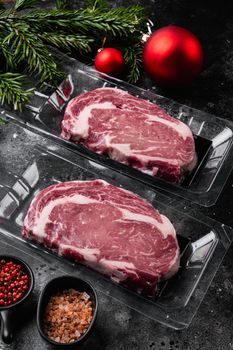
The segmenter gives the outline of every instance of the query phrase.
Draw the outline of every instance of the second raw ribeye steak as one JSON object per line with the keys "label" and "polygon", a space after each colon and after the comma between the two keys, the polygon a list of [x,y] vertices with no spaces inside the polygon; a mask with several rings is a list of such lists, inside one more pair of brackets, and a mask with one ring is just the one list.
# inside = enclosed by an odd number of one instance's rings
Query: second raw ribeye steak
{"label": "second raw ribeye steak", "polygon": [[151,295],[155,294],[158,282],[162,279],[167,279],[176,273],[179,267],[179,250],[174,227],[166,216],[162,215],[145,200],[130,192],[112,185],[102,180],[78,181],[66,182],[49,186],[37,194],[30,206],[23,224],[22,235],[26,238],[41,243],[61,255],[78,261],[108,276],[113,280],[126,286],[140,293]]}
{"label": "second raw ribeye steak", "polygon": [[62,128],[61,137],[84,145],[89,149],[97,153],[103,154],[107,154],[110,158],[133,167],[143,172],[153,176],[157,176],[166,180],[177,183],[181,182],[186,174],[191,172],[196,165],[197,160],[196,157],[194,140],[190,128],[185,124],[167,114],[162,108],[155,104],[133,96],[120,89],[106,88],[99,88],[80,95],[72,99],[67,106],[62,123]]}

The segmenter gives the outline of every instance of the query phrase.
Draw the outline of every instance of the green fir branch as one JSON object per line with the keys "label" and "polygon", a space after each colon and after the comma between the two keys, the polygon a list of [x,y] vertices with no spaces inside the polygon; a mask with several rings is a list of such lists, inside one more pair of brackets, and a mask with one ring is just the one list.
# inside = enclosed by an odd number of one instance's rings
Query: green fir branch
{"label": "green fir branch", "polygon": [[21,110],[22,108],[22,103],[28,102],[29,98],[33,91],[33,89],[29,89],[25,90],[23,84],[24,86],[24,82],[25,76],[20,74],[21,73],[0,73],[0,103],[2,106],[5,102],[6,103],[13,106],[15,110]]}
{"label": "green fir branch", "polygon": [[140,76],[140,74],[142,63],[142,58],[141,60],[142,54],[142,47],[141,43],[138,43],[133,46],[130,46],[125,49],[124,56],[125,62],[129,72],[127,76],[127,80],[132,83],[133,83],[137,82]]}
{"label": "green fir branch", "polygon": [[80,52],[90,52],[91,50],[90,44],[93,42],[93,39],[87,37],[87,36],[76,34],[68,34],[68,35],[61,33],[57,32],[57,33],[50,32],[48,33],[44,32],[44,33],[39,34],[40,39],[49,44],[57,47],[61,49],[70,50],[71,48],[76,49]]}
{"label": "green fir branch", "polygon": [[141,30],[144,26],[146,22],[145,16],[142,17],[143,9],[141,6],[131,6],[126,9],[122,8],[118,8],[103,12],[102,14],[99,9],[91,10],[87,9],[77,10],[51,10],[46,12],[41,10],[31,11],[20,18],[31,27],[36,28],[36,30],[44,30],[48,32],[60,30],[67,32],[71,32],[78,31],[82,33],[87,33],[91,36],[93,32],[97,31],[116,36],[120,36],[131,35],[137,31]]}
{"label": "green fir branch", "polygon": [[0,10],[0,34],[1,36],[5,34],[5,36],[8,31],[9,33],[9,23],[13,21],[15,17],[13,10],[13,8],[6,10]]}
{"label": "green fir branch", "polygon": [[39,2],[39,0],[16,0],[15,2],[14,9],[18,11],[20,10],[27,9]]}
{"label": "green fir branch", "polygon": [[109,6],[107,2],[108,1],[102,0],[88,0],[86,1],[88,10],[93,11],[95,11],[97,9],[103,11],[109,10]]}
{"label": "green fir branch", "polygon": [[5,38],[5,42],[9,45],[14,55],[18,62],[25,61],[28,63],[30,73],[31,72],[39,73],[41,81],[52,81],[56,80],[60,75],[53,57],[43,43],[37,36],[35,41],[35,36],[28,26],[19,23],[17,24],[12,24],[11,33]]}
{"label": "green fir branch", "polygon": [[70,1],[68,0],[56,0],[56,8],[60,10],[69,9],[70,7]]}
{"label": "green fir branch", "polygon": [[8,8],[10,9],[1,9],[0,12],[0,19],[2,18],[6,18],[11,15],[14,15],[14,9],[12,8]]}
{"label": "green fir branch", "polygon": [[14,69],[16,66],[15,57],[10,48],[9,45],[8,45],[2,41],[0,41],[0,57],[3,58],[4,58],[6,65],[6,69]]}

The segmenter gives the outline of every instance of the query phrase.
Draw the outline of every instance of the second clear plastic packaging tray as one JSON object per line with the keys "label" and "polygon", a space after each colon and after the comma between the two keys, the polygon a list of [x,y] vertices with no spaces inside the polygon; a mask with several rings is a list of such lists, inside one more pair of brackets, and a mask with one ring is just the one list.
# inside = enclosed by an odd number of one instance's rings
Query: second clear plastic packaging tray
{"label": "second clear plastic packaging tray", "polygon": [[[58,58],[69,75],[52,93],[51,88],[45,95],[37,91],[32,102],[32,106],[28,106],[32,112],[26,111],[20,114],[7,113],[9,117],[18,119],[23,122],[27,122],[34,130],[39,130],[43,132],[48,136],[83,156],[125,174],[142,182],[150,186],[187,199],[204,206],[209,206],[215,203],[229,175],[233,165],[233,124],[222,119],[177,103],[171,100],[113,78],[103,75],[98,74],[95,70],[75,60],[56,52]],[[60,124],[63,117],[65,108],[68,102],[71,98],[87,91],[106,86],[120,88],[127,91],[131,94],[150,101],[159,105],[167,111],[172,116],[179,119],[188,125],[192,131],[194,135],[198,160],[198,165],[191,175],[187,177],[181,185],[172,184],[158,178],[150,176],[128,166],[112,160],[104,155],[99,155],[82,146],[60,138]]]}
{"label": "second clear plastic packaging tray", "polygon": [[[36,193],[47,186],[62,181],[77,180],[87,180],[101,178],[113,184],[131,191],[148,200],[151,204],[172,221],[177,232],[181,253],[181,265],[178,273],[171,279],[159,285],[159,294],[154,299],[141,296],[121,286],[114,283],[100,274],[79,264],[74,264],[78,275],[90,281],[99,291],[112,297],[143,314],[168,326],[177,329],[182,329],[189,325],[211,282],[230,244],[232,237],[232,229],[207,218],[198,218],[184,213],[175,209],[175,202],[139,182],[92,161],[79,156],[41,136],[15,123],[10,123],[1,128],[0,148],[1,152],[0,175],[0,231],[2,235],[14,238],[14,244],[19,240],[23,241],[21,235],[21,228],[23,220],[29,205]],[[59,258],[41,246],[25,241],[25,249],[29,247],[41,255],[45,254],[51,265],[55,264],[59,266],[59,260],[64,267],[71,262],[63,258]]]}

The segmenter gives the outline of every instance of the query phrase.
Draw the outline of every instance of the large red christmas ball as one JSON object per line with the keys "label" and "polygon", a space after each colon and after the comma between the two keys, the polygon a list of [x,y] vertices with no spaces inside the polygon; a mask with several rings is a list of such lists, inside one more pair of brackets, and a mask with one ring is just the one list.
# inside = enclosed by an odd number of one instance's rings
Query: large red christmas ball
{"label": "large red christmas ball", "polygon": [[200,43],[196,36],[186,29],[176,26],[167,26],[156,31],[152,34],[144,46],[143,55],[143,62],[144,68],[148,75],[158,83],[166,86],[183,85],[191,82],[198,74],[201,71],[203,63],[203,51]]}
{"label": "large red christmas ball", "polygon": [[123,70],[125,65],[124,60],[122,53],[118,50],[114,48],[105,48],[98,52],[95,58],[95,67],[98,71],[111,75],[116,75],[120,74]]}

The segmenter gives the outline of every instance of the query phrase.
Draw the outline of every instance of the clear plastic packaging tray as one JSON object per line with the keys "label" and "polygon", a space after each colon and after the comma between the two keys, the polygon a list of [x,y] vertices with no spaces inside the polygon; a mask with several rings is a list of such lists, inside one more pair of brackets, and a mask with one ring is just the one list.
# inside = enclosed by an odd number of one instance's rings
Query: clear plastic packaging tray
{"label": "clear plastic packaging tray", "polygon": [[[77,155],[65,148],[40,135],[35,133],[15,122],[10,122],[1,129],[0,142],[1,155],[0,172],[0,247],[4,235],[12,238],[15,245],[18,239],[23,242],[21,235],[21,228],[24,216],[33,197],[38,191],[51,184],[75,179],[86,180],[101,178],[115,185],[129,190],[145,198],[162,213],[166,215],[173,223],[176,229],[181,252],[181,266],[178,274],[166,282],[160,285],[158,296],[154,299],[141,296],[121,286],[114,283],[100,274],[79,264],[73,264],[73,272],[91,282],[100,292],[112,297],[143,314],[168,326],[177,329],[182,329],[189,325],[211,282],[232,240],[232,230],[228,227],[205,217],[189,215],[175,209],[175,202],[145,185],[126,176],[85,158]],[[40,246],[25,241],[25,250],[29,247],[34,250],[33,254],[44,256],[51,266],[62,264],[66,270],[65,266],[71,264],[68,260],[58,257]]]}
{"label": "clear plastic packaging tray", "polygon": [[[149,185],[151,187],[163,190],[174,195],[177,195],[204,206],[209,206],[215,203],[229,175],[233,165],[233,124],[222,119],[177,103],[161,96],[99,73],[87,66],[56,51],[56,55],[61,62],[63,67],[67,72],[67,77],[55,91],[51,92],[50,88],[43,94],[37,91],[30,107],[31,112],[27,111],[21,114],[8,113],[8,116],[26,122],[35,130],[40,130],[50,137],[83,156],[94,161],[116,170]],[[181,185],[176,185],[146,174],[108,158],[104,155],[99,155],[82,146],[60,138],[60,123],[62,119],[66,105],[71,98],[89,90],[105,86],[118,87],[129,92],[131,94],[156,103],[166,110],[170,115],[181,120],[189,126],[194,134],[198,159],[198,165],[191,175],[189,175]]]}

